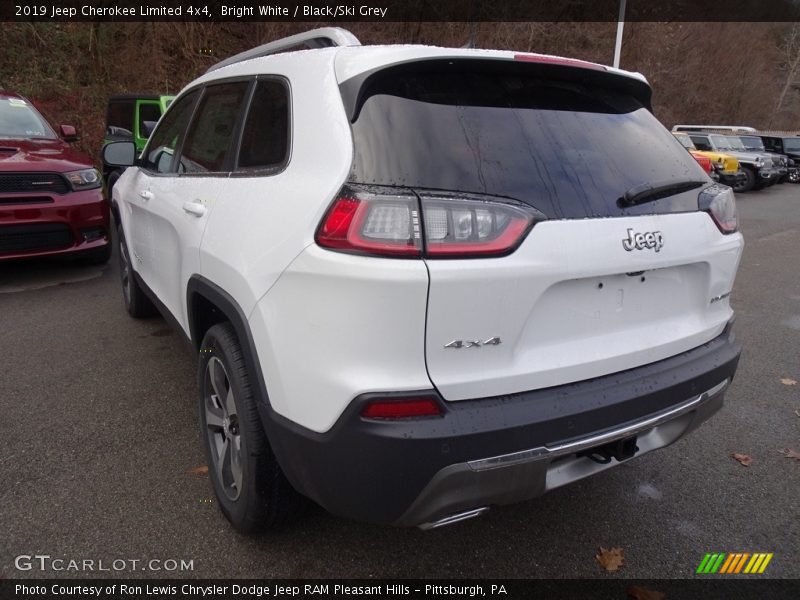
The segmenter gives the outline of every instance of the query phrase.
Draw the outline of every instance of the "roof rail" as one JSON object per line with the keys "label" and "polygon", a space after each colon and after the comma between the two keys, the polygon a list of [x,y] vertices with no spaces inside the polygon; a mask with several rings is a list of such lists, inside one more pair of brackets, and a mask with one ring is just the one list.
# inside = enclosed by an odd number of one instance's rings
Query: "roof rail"
{"label": "roof rail", "polygon": [[223,67],[247,60],[274,54],[294,48],[301,47],[313,49],[340,46],[361,46],[360,41],[348,30],[338,27],[327,27],[315,29],[280,39],[251,49],[235,55],[212,66],[205,72],[208,73]]}
{"label": "roof rail", "polygon": [[671,132],[705,132],[712,131],[734,133],[747,133],[757,131],[753,127],[736,125],[732,126],[728,125],[674,125]]}

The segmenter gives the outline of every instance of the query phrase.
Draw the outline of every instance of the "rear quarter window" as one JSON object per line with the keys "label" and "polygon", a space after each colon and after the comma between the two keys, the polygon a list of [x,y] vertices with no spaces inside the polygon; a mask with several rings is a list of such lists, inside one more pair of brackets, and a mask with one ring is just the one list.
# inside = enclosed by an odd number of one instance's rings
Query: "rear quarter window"
{"label": "rear quarter window", "polygon": [[242,171],[279,169],[287,162],[289,154],[290,119],[289,112],[289,93],[288,86],[282,80],[258,80],[252,97],[243,130],[238,157],[237,170]]}

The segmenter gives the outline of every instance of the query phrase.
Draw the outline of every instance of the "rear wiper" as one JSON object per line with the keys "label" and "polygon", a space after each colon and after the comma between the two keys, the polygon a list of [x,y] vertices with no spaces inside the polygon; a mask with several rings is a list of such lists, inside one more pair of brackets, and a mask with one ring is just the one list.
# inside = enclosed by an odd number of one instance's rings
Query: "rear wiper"
{"label": "rear wiper", "polygon": [[708,182],[697,181],[693,180],[671,180],[665,181],[648,183],[635,186],[626,191],[622,197],[617,201],[620,206],[632,206],[652,201],[671,196],[703,186]]}

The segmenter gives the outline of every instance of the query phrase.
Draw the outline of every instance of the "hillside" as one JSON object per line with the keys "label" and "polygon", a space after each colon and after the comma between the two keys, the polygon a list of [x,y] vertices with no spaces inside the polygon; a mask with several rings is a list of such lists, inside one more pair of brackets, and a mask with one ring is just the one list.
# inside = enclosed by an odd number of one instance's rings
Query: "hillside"
{"label": "hillside", "polygon": [[[141,23],[4,23],[0,33],[0,43],[5,50],[0,57],[0,86],[29,96],[54,122],[75,124],[83,136],[79,146],[96,156],[103,134],[106,99],[113,94],[143,91],[174,93],[216,61],[253,46],[309,28],[308,24],[268,23]],[[645,73],[654,88],[654,111],[667,127],[677,123],[727,123],[793,131],[800,128],[798,89],[800,85],[800,25],[789,23],[626,23],[620,67]],[[562,55],[611,64],[616,23],[481,23],[474,26],[477,47],[504,48]],[[470,35],[470,26],[465,23],[363,23],[346,25],[365,43],[416,43],[462,46]]]}

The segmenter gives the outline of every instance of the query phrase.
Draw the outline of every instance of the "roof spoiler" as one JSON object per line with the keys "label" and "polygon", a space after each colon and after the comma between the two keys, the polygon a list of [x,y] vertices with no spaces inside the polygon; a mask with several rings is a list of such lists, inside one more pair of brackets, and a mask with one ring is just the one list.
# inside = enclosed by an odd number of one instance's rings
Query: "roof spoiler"
{"label": "roof spoiler", "polygon": [[309,49],[348,46],[361,46],[360,41],[348,30],[338,27],[326,27],[315,29],[280,39],[248,50],[217,63],[209,68],[206,73],[243,61],[270,55],[299,47]]}

